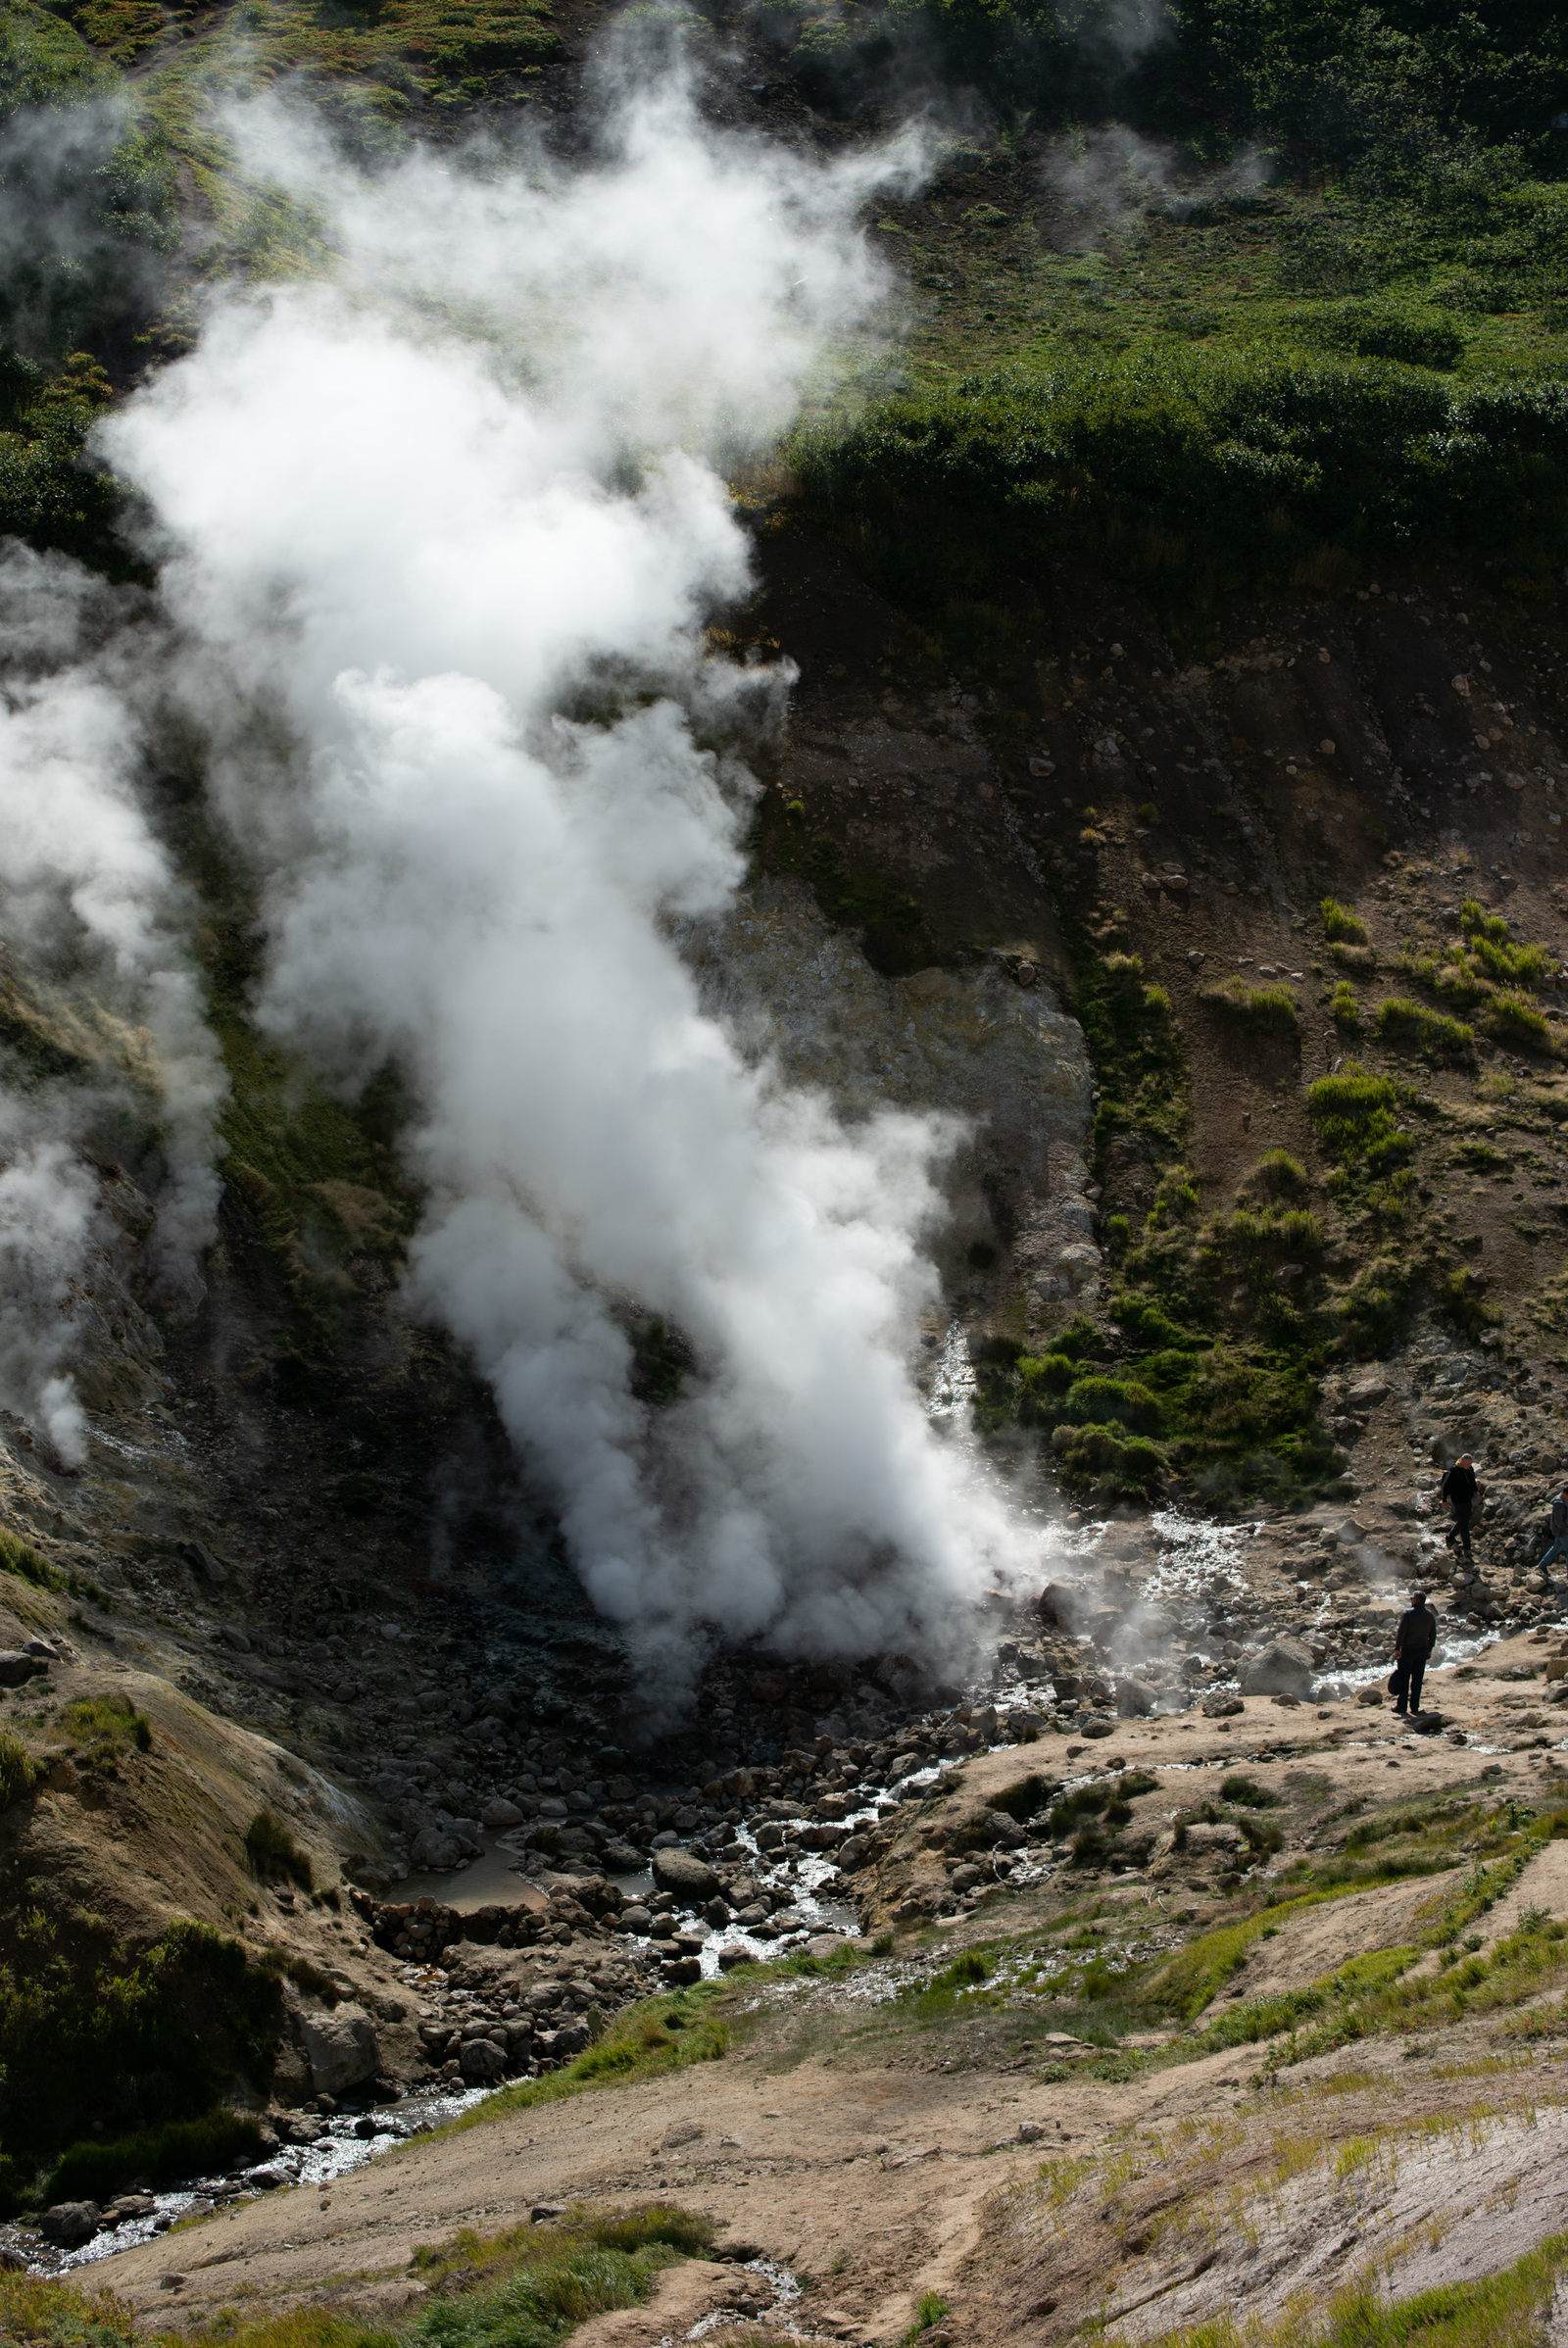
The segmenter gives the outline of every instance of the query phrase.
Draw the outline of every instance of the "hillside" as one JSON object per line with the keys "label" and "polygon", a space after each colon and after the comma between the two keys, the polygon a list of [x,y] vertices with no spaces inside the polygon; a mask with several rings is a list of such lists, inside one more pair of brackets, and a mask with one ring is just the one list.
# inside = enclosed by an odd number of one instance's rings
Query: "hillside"
{"label": "hillside", "polygon": [[[1564,28],[1545,8],[712,7],[10,1],[0,22],[0,627],[8,840],[0,849],[0,2220],[1,2333],[49,2343],[157,2332],[345,2348],[479,2335],[626,2348],[677,2336],[945,2343],[1550,2340],[1567,2226],[1552,2162],[1564,2020],[1556,1658],[1566,1577],[1535,1570],[1568,1456],[1568,869]],[[1378,1698],[1411,1576],[1433,1590],[1444,1639],[1418,1722]],[[1473,1559],[1444,1545],[1437,1478],[1463,1451],[1481,1474]]]}

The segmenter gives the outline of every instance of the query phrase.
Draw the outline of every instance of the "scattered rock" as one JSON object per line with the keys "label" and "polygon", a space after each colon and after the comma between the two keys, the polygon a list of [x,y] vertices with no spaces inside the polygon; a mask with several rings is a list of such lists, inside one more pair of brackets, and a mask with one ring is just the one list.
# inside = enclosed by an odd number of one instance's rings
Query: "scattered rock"
{"label": "scattered rock", "polygon": [[297,2020],[300,2037],[318,2096],[335,2097],[349,2087],[375,2078],[379,2069],[379,2051],[373,2024],[362,2008],[344,2004],[327,2014],[303,2013]]}
{"label": "scattered rock", "polygon": [[479,1814],[481,1824],[490,1830],[501,1830],[524,1824],[525,1814],[515,1803],[498,1796],[484,1804]]}
{"label": "scattered rock", "polygon": [[47,1670],[46,1660],[21,1651],[0,1651],[0,1687],[18,1687],[24,1685],[28,1679]]}
{"label": "scattered rock", "polygon": [[1310,1692],[1314,1669],[1310,1650],[1301,1639],[1290,1635],[1281,1635],[1270,1641],[1260,1654],[1246,1666],[1241,1676],[1241,1688],[1244,1694],[1266,1695],[1290,1694],[1298,1698]]}
{"label": "scattered rock", "polygon": [[689,2121],[675,2124],[666,2129],[662,2139],[662,2149],[672,2150],[700,2140],[705,2132],[703,2124]]}
{"label": "scattered rock", "polygon": [[489,2038],[481,2037],[465,2041],[457,2058],[464,2079],[480,2084],[503,2077],[507,2063],[507,2051]]}
{"label": "scattered rock", "polygon": [[1230,1717],[1244,1712],[1245,1706],[1240,1695],[1224,1692],[1217,1692],[1203,1699],[1201,1709],[1204,1716],[1210,1718]]}
{"label": "scattered rock", "polygon": [[99,2207],[90,2201],[57,2203],[45,2211],[40,2221],[40,2230],[45,2240],[62,2248],[80,2247],[95,2237],[100,2229],[101,2221]]}
{"label": "scattered rock", "polygon": [[700,1906],[716,1896],[722,1889],[719,1877],[711,1866],[689,1851],[676,1847],[656,1848],[653,1858],[653,1873],[657,1884],[690,1906]]}
{"label": "scattered rock", "polygon": [[1086,1737],[1101,1738],[1111,1737],[1116,1733],[1117,1723],[1113,1718],[1104,1715],[1091,1714],[1076,1724],[1079,1733]]}

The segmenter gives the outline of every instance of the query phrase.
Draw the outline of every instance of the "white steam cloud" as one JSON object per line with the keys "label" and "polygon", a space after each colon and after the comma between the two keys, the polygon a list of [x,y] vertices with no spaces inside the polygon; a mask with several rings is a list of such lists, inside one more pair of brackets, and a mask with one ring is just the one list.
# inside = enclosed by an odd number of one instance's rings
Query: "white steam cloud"
{"label": "white steam cloud", "polygon": [[1151,142],[1123,123],[1113,123],[1063,133],[1050,142],[1041,170],[1045,182],[1059,194],[1079,242],[1121,233],[1152,210],[1183,219],[1200,206],[1250,194],[1267,183],[1273,168],[1264,151],[1249,146],[1223,167],[1195,167],[1174,142]]}
{"label": "white steam cloud", "polygon": [[[137,796],[146,723],[135,708],[158,638],[124,620],[117,598],[65,560],[12,545],[0,559],[0,661],[7,678],[0,720],[0,930],[30,970],[70,998],[83,975],[110,1028],[82,1039],[99,1070],[89,1081],[39,1082],[0,1100],[0,1401],[45,1433],[63,1458],[74,1465],[85,1455],[85,1425],[67,1365],[75,1328],[74,1301],[94,1237],[96,1184],[77,1147],[110,1091],[128,1081],[157,1094],[166,1163],[152,1244],[154,1273],[165,1292],[189,1298],[199,1290],[198,1257],[216,1230],[215,1118],[225,1085],[184,942],[184,895]],[[106,604],[116,616],[103,643]]]}
{"label": "white steam cloud", "polygon": [[[782,679],[707,662],[697,634],[707,611],[749,587],[748,547],[712,461],[765,445],[788,419],[834,338],[865,330],[887,290],[854,220],[869,187],[914,171],[910,147],[835,168],[703,130],[678,72],[622,100],[608,154],[592,171],[465,165],[420,153],[368,183],[274,112],[241,119],[248,159],[318,207],[340,264],[331,281],[219,306],[198,348],[135,399],[105,434],[114,464],[147,492],[169,536],[163,599],[186,646],[184,690],[212,727],[216,800],[263,874],[270,957],[261,1017],[347,1086],[394,1057],[420,1106],[408,1156],[428,1194],[410,1295],[471,1348],[601,1609],[627,1628],[650,1682],[677,1701],[704,1633],[764,1634],[797,1652],[911,1645],[951,1654],[974,1596],[1020,1562],[1020,1541],[1000,1498],[927,1422],[903,1361],[935,1281],[919,1243],[942,1206],[933,1176],[954,1137],[938,1120],[888,1114],[847,1131],[822,1100],[790,1091],[703,1012],[669,924],[734,901],[754,787],[732,749],[782,691]],[[633,1398],[630,1312],[658,1312],[689,1338],[699,1365],[681,1400],[655,1409]],[[584,682],[619,696],[612,721],[561,713]]]}

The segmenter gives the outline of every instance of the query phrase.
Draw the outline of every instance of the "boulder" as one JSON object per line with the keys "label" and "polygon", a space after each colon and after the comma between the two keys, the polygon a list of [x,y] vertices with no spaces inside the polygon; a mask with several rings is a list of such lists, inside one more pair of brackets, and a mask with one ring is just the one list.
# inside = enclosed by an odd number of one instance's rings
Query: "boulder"
{"label": "boulder", "polygon": [[1115,1735],[1117,1725],[1115,1719],[1100,1714],[1090,1714],[1075,1725],[1082,1736],[1089,1738],[1103,1738]]}
{"label": "boulder", "polygon": [[1386,1398],[1390,1391],[1387,1381],[1373,1377],[1359,1382],[1349,1389],[1347,1398],[1350,1408],[1358,1410],[1368,1410],[1375,1407]]}
{"label": "boulder", "polygon": [[215,1586],[222,1586],[228,1579],[227,1571],[207,1545],[195,1540],[183,1544],[180,1553],[184,1561],[204,1581]]}
{"label": "boulder", "polygon": [[1186,1832],[1184,1847],[1191,1853],[1233,1852],[1240,1847],[1244,1839],[1241,1831],[1232,1824],[1221,1822],[1211,1824],[1199,1822],[1190,1825]]}
{"label": "boulder", "polygon": [[100,2215],[97,2205],[89,2201],[57,2203],[45,2211],[39,2224],[44,2239],[58,2247],[67,2248],[78,2247],[93,2239],[100,2229]]}
{"label": "boulder", "polygon": [[439,1825],[431,1824],[420,1829],[411,1844],[411,1857],[416,1867],[428,1870],[450,1870],[457,1866],[463,1854],[461,1845],[456,1837]]}
{"label": "boulder", "polygon": [[1241,1696],[1223,1691],[1218,1691],[1203,1699],[1201,1708],[1204,1716],[1210,1718],[1230,1717],[1242,1713],[1245,1708]]}
{"label": "boulder", "polygon": [[485,2036],[464,2042],[457,2059],[465,2079],[475,2084],[487,2083],[503,2076],[507,2060],[506,2050]]}
{"label": "boulder", "polygon": [[1314,1670],[1311,1651],[1301,1639],[1290,1634],[1282,1634],[1271,1640],[1260,1654],[1249,1661],[1243,1668],[1240,1684],[1244,1694],[1268,1695],[1292,1694],[1300,1697],[1310,1693]]}
{"label": "boulder", "polygon": [[1126,1679],[1119,1683],[1116,1691],[1116,1704],[1118,1715],[1123,1719],[1147,1716],[1154,1711],[1157,1700],[1156,1690],[1148,1685],[1133,1679]]}
{"label": "boulder", "polygon": [[[701,1905],[716,1896],[721,1890],[720,1879],[711,1866],[689,1851],[677,1846],[655,1850],[653,1857],[653,1872],[656,1883],[686,1905]],[[841,1835],[833,1835],[835,1843]]]}
{"label": "boulder", "polygon": [[381,2065],[375,2030],[368,2015],[360,2007],[344,2004],[329,2013],[303,2013],[299,2018],[299,2032],[317,2095],[338,2096],[347,2088],[375,2078]]}
{"label": "boulder", "polygon": [[485,1803],[480,1812],[480,1822],[486,1829],[499,1830],[511,1828],[524,1823],[525,1813],[514,1803],[502,1797],[497,1797]]}
{"label": "boulder", "polygon": [[[20,1687],[33,1676],[47,1670],[46,1660],[19,1651],[0,1651],[0,1687]],[[78,2205],[59,2205],[63,2207],[74,2207]]]}

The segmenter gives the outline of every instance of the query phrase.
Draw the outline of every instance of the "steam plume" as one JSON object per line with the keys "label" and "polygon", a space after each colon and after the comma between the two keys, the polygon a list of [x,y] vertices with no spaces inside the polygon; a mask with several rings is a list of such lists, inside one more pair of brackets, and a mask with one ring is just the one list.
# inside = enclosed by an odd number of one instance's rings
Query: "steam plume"
{"label": "steam plume", "polygon": [[[106,435],[114,463],[149,494],[172,545],[163,594],[187,646],[186,690],[214,724],[214,792],[263,874],[270,954],[260,1015],[349,1088],[394,1056],[421,1107],[407,1152],[430,1201],[412,1258],[410,1296],[473,1349],[514,1437],[557,1508],[594,1600],[627,1629],[672,1701],[706,1627],[818,1652],[954,1640],[977,1588],[1015,1557],[1004,1508],[927,1424],[901,1361],[935,1280],[920,1251],[950,1133],[936,1120],[887,1114],[848,1132],[821,1100],[790,1091],[704,1013],[666,925],[733,902],[754,788],[733,748],[786,680],[708,663],[696,633],[707,611],[748,589],[748,548],[711,459],[763,445],[787,419],[831,338],[866,329],[885,289],[854,220],[867,186],[914,168],[908,147],[834,169],[703,131],[678,73],[620,102],[598,169],[472,168],[421,153],[368,184],[275,112],[243,119],[249,156],[320,208],[341,264],[333,282],[222,304],[197,349],[131,403]],[[632,1398],[626,1319],[634,1304],[676,1323],[699,1362],[682,1399],[654,1411]],[[562,712],[585,680],[616,704],[594,723]]]}

